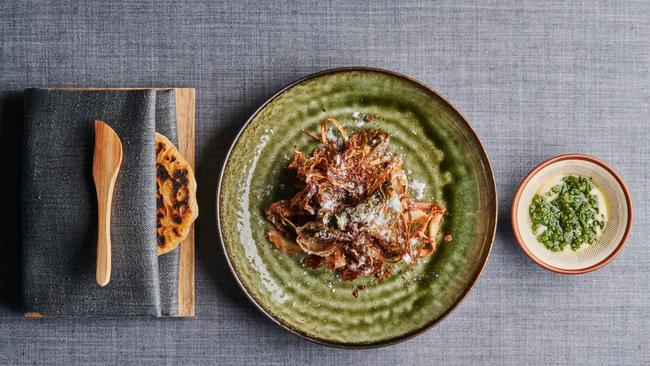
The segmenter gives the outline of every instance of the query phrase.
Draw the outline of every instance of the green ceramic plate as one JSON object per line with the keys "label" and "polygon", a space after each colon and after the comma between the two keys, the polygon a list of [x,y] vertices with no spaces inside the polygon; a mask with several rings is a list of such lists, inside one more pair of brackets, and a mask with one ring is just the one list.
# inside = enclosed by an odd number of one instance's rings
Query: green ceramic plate
{"label": "green ceramic plate", "polygon": [[[250,299],[276,323],[297,334],[317,342],[344,347],[367,347],[391,344],[408,338],[428,329],[458,305],[476,281],[489,255],[495,231],[497,208],[495,184],[488,158],[478,138],[466,121],[448,102],[428,87],[408,77],[389,71],[365,68],[346,68],[322,72],[303,79],[281,90],[262,106],[248,121],[232,145],[221,175],[218,196],[218,223],[225,252],[233,273]],[[452,234],[453,242],[439,245],[439,251],[416,265],[396,267],[397,274],[381,282],[367,278],[345,283],[329,270],[312,270],[301,264],[301,256],[284,253],[276,249],[264,236],[270,225],[264,218],[263,210],[270,202],[289,196],[283,184],[288,173],[286,167],[295,148],[310,153],[318,144],[300,132],[302,128],[317,132],[322,119],[333,115],[351,132],[368,126],[357,126],[351,117],[355,111],[378,115],[373,124],[389,132],[393,149],[401,155],[409,180],[425,183],[424,200],[445,204],[450,214],[445,220],[442,232]],[[352,292],[360,285],[366,286],[356,298]]]}

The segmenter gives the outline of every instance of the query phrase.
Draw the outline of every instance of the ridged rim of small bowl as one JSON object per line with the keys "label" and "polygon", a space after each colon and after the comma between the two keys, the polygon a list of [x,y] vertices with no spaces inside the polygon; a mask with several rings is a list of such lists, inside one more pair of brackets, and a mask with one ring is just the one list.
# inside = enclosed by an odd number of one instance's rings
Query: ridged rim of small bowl
{"label": "ridged rim of small bowl", "polygon": [[[230,271],[241,289],[254,306],[273,322],[286,330],[303,339],[319,344],[336,348],[353,349],[368,349],[388,346],[406,341],[427,331],[444,319],[458,307],[477,283],[490,256],[495,237],[498,218],[498,199],[495,179],[491,162],[483,144],[465,116],[444,97],[432,88],[413,78],[395,71],[372,67],[353,66],[328,69],[308,75],[293,82],[282,88],[268,99],[257,109],[251,115],[240,129],[230,146],[223,162],[217,186],[216,205],[217,224],[221,245]],[[491,184],[489,188],[494,192],[494,221],[492,227],[488,228],[489,245],[486,253],[475,276],[455,303],[439,317],[422,327],[400,336],[375,342],[363,344],[357,344],[329,341],[315,338],[303,333],[299,330],[289,326],[267,312],[251,295],[246,287],[240,279],[238,274],[232,263],[222,235],[220,204],[221,191],[224,175],[231,153],[242,134],[258,114],[262,110],[279,96],[293,87],[308,80],[328,74],[333,74],[341,72],[355,72],[376,72],[403,79],[425,90],[441,100],[448,106],[450,110],[457,114],[465,125],[472,139],[477,143],[480,148],[478,152],[482,155],[482,160],[487,163],[488,178]]]}
{"label": "ridged rim of small bowl", "polygon": [[[524,253],[536,264],[545,269],[556,273],[574,275],[582,274],[594,271],[601,268],[609,263],[618,255],[625,245],[629,237],[633,223],[633,203],[627,186],[618,173],[606,163],[592,156],[578,153],[572,153],[555,156],[544,161],[531,170],[522,181],[518,187],[514,196],[511,208],[511,222],[513,231],[518,244]],[[531,252],[521,236],[519,229],[517,215],[517,209],[523,190],[533,177],[543,169],[553,164],[567,160],[581,160],[593,163],[603,168],[614,177],[617,182],[624,192],[628,213],[628,218],[623,237],[612,253],[601,261],[593,265],[578,269],[565,269],[556,267],[549,264],[540,259]]]}

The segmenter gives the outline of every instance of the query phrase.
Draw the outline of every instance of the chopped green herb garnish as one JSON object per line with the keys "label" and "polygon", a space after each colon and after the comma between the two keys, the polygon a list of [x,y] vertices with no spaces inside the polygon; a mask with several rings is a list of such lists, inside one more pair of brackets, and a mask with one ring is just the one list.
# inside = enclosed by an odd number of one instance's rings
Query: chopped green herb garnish
{"label": "chopped green herb garnish", "polygon": [[600,210],[597,196],[590,193],[594,186],[590,177],[575,176],[571,175],[563,178],[561,183],[551,188],[551,190],[543,194],[535,194],[529,208],[529,212],[532,224],[532,229],[538,240],[548,249],[554,252],[562,251],[568,244],[574,252],[584,244],[594,244],[605,226],[605,216]]}

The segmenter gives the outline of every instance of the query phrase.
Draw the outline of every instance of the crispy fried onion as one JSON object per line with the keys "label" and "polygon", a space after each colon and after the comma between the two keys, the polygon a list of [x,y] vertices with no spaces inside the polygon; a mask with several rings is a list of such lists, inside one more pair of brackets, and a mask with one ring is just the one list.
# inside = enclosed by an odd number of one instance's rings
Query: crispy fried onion
{"label": "crispy fried onion", "polygon": [[[321,121],[320,136],[309,131],[302,131],[321,144],[309,157],[296,150],[288,167],[296,171],[297,191],[292,197],[271,203],[265,210],[265,215],[274,227],[268,231],[268,238],[278,249],[290,253],[307,253],[302,263],[314,268],[322,266],[332,270],[339,270],[344,281],[374,274],[381,278],[391,271],[384,268],[384,263],[393,263],[403,260],[410,265],[435,252],[445,208],[432,203],[416,202],[408,195],[408,183],[402,167],[402,160],[393,153],[388,144],[389,137],[387,133],[374,129],[361,131],[348,137],[346,131],[336,119],[330,117]],[[327,123],[333,124],[340,134],[340,138],[332,138]]]}

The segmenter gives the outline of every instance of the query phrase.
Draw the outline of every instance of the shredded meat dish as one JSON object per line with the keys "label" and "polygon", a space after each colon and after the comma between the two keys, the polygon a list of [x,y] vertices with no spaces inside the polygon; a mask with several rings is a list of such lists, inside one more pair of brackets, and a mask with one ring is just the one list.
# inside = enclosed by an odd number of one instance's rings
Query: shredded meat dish
{"label": "shredded meat dish", "polygon": [[[268,231],[268,238],[278,249],[291,253],[308,253],[302,262],[313,268],[324,266],[329,269],[339,271],[343,280],[353,280],[359,277],[373,275],[381,278],[390,275],[390,267],[384,264],[402,261],[412,264],[436,251],[436,242],[445,208],[432,203],[417,202],[408,195],[408,183],[400,157],[393,153],[389,145],[389,135],[380,129],[367,129],[349,136],[339,122],[332,117],[322,121],[320,135],[304,130],[302,131],[320,143],[310,157],[299,151],[295,151],[288,168],[295,170],[295,184],[299,191],[291,197],[271,203],[265,210],[265,217],[275,226]],[[333,124],[341,135],[336,139],[328,138],[327,123]]]}

